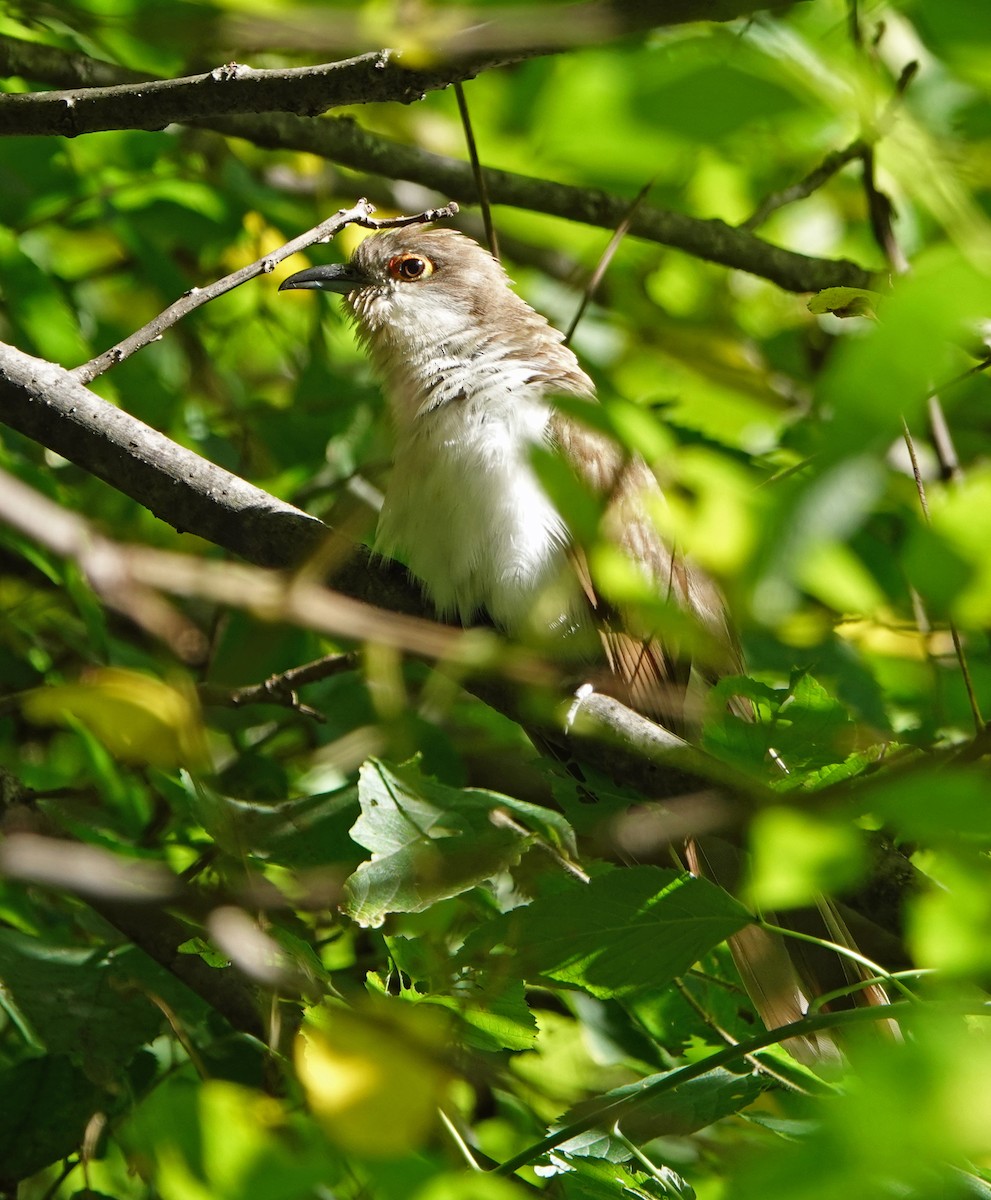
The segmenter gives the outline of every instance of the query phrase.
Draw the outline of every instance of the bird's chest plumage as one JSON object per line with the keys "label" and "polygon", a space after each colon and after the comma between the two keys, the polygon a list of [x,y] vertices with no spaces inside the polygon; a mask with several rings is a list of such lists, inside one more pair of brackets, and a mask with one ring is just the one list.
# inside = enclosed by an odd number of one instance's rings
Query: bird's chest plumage
{"label": "bird's chest plumage", "polygon": [[[535,446],[546,444],[550,407],[521,379],[495,377],[480,386],[476,372],[470,394],[456,391],[456,381],[447,380],[434,408],[428,398],[415,420],[399,432],[393,470],[379,523],[376,548],[387,555],[401,558],[421,581],[440,613],[467,621],[483,609],[504,629],[517,632],[535,618],[534,608],[564,574],[564,547],[568,538],[564,524],[537,481],[530,462]],[[568,623],[571,600],[552,600],[560,611],[540,614],[540,624]]]}

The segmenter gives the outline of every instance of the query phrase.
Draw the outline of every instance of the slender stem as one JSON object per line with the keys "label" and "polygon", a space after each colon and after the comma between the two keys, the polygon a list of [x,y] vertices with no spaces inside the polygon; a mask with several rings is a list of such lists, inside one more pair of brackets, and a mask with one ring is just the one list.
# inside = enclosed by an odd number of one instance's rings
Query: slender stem
{"label": "slender stem", "polygon": [[[674,985],[684,1000],[693,1010],[702,1022],[710,1029],[728,1046],[736,1046],[740,1041],[719,1025],[696,999],[681,979],[674,979]],[[800,1092],[807,1095],[811,1093],[755,1056],[748,1055],[745,1060],[757,1071],[773,1079],[786,1089]]]}
{"label": "slender stem", "polygon": [[474,136],[472,124],[462,82],[456,81],[454,87],[459,113],[463,128],[470,162],[477,189],[488,246],[493,258],[499,259],[499,249],[491,212],[491,208],[485,175],[481,165]]}
{"label": "slender stem", "polygon": [[[614,1100],[574,1122],[557,1130],[501,1164],[493,1173],[502,1176],[508,1176],[553,1149],[592,1128],[612,1125],[645,1102],[674,1089],[719,1067],[726,1066],[753,1053],[793,1038],[803,1037],[821,1030],[884,1020],[895,1020],[920,1012],[920,1005],[914,1002],[900,1001],[891,1004],[857,1008],[805,1018],[763,1033],[683,1067],[644,1087],[640,1092]],[[991,1016],[991,1004],[967,1003],[925,1005],[929,1009],[960,1015]]]}
{"label": "slender stem", "polygon": [[[967,695],[976,733],[981,734],[986,726],[957,624],[950,617],[948,626]],[[905,419],[901,418],[903,435],[908,451],[920,504],[926,525],[931,527],[932,521],[925,486],[912,435]]]}
{"label": "slender stem", "polygon": [[890,976],[878,976],[857,981],[845,986],[815,997],[808,1006],[809,1015],[815,1015],[827,1004],[862,990],[885,983],[889,977],[893,979],[910,978],[917,978],[938,973],[933,968],[915,968],[891,973]]}
{"label": "slender stem", "polygon": [[581,301],[565,335],[564,344],[569,345],[577,326],[620,244],[628,232],[636,213],[651,190],[655,180],[651,179],[643,186],[618,224],[599,260],[584,290]]}
{"label": "slender stem", "polygon": [[439,1108],[438,1113],[446,1131],[471,1170],[478,1171],[484,1170],[474,1152],[463,1137],[452,1119],[443,1108]]}
{"label": "slender stem", "polygon": [[886,971],[879,965],[849,946],[810,934],[780,926],[762,920],[758,923],[766,930],[787,938],[802,941],[823,948],[831,950],[841,956],[856,962],[881,978],[903,994],[909,1000],[918,1003],[918,999],[910,989],[897,976]]}
{"label": "slender stem", "polygon": [[738,227],[752,231],[764,223],[772,213],[787,205],[809,197],[826,183],[848,163],[860,158],[866,148],[866,142],[859,137],[845,147],[829,152],[818,165],[799,181],[765,197],[751,215]]}

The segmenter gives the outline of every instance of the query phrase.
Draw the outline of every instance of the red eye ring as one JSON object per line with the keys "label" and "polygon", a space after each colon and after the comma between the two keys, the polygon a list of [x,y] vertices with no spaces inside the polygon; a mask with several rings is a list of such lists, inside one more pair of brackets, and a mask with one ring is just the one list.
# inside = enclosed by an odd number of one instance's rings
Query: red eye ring
{"label": "red eye ring", "polygon": [[411,253],[404,253],[391,259],[388,264],[388,269],[391,276],[399,282],[414,282],[426,278],[434,272],[434,265],[430,260],[422,256]]}

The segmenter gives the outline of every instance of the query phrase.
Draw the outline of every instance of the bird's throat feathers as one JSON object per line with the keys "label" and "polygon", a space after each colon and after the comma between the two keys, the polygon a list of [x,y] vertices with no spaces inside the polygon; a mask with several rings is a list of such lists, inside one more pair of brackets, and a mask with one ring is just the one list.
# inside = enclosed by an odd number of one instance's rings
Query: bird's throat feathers
{"label": "bird's throat feathers", "polygon": [[[346,297],[360,336],[383,383],[400,436],[423,417],[448,404],[470,402],[500,404],[540,399],[549,391],[592,397],[595,389],[557,330],[512,291],[502,266],[477,244],[450,230],[396,231],[366,239],[354,258],[371,282]],[[390,268],[400,258],[413,255],[430,262],[430,274],[414,281],[391,277]]]}

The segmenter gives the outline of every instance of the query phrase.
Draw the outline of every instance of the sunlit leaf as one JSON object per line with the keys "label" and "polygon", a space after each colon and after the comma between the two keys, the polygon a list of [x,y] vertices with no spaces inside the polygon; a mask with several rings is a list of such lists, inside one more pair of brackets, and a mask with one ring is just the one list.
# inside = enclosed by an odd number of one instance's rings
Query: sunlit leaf
{"label": "sunlit leaf", "polygon": [[847,823],[822,819],[794,808],[765,807],[756,816],[750,830],[752,862],[747,895],[756,908],[783,909],[813,902],[818,895],[837,891],[858,881],[866,866],[866,854],[860,834]]}
{"label": "sunlit leaf", "polygon": [[446,1044],[446,1022],[438,1008],[391,1003],[371,1006],[359,1012],[336,1007],[321,1014],[319,1025],[305,1027],[296,1044],[296,1066],[310,1106],[326,1131],[342,1149],[365,1156],[394,1158],[421,1147],[437,1123],[437,1105],[444,1097],[450,1073],[441,1056]]}
{"label": "sunlit leaf", "polygon": [[596,876],[588,885],[570,887],[556,895],[544,897],[479,931],[481,938],[510,946],[525,977],[537,974],[584,989],[599,997],[634,995],[647,989],[659,988],[689,969],[701,956],[752,920],[751,915],[725,892],[702,879],[659,868],[633,867]]}
{"label": "sunlit leaf", "polygon": [[117,668],[101,668],[87,673],[76,684],[65,684],[31,692],[23,701],[24,714],[37,723],[58,723],[70,716],[85,725],[104,743],[114,756],[125,762],[144,762],[156,766],[198,765],[205,760],[206,753],[198,707],[192,694],[140,673]]}
{"label": "sunlit leaf", "polygon": [[352,830],[353,839],[373,852],[372,860],[361,865],[347,880],[347,912],[364,925],[378,926],[388,912],[418,912],[440,899],[460,894],[516,862],[536,838],[574,854],[573,835],[566,821],[555,813],[492,792],[451,788],[424,777],[413,765],[395,769],[373,759],[360,772],[359,797],[362,813]]}

